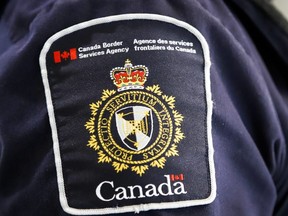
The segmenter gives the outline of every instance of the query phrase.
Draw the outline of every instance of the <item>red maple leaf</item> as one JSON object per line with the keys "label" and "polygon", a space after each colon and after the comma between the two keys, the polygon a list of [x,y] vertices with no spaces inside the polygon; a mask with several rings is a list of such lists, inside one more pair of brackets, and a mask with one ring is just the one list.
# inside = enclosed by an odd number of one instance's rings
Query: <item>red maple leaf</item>
{"label": "red maple leaf", "polygon": [[61,57],[66,60],[69,56],[70,55],[69,52],[65,51],[63,53],[62,51]]}

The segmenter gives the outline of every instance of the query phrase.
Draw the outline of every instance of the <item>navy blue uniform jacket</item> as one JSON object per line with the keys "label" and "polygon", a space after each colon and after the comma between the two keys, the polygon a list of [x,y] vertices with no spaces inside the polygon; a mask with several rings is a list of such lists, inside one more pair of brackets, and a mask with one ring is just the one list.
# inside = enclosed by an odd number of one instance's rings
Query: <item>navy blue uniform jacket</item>
{"label": "navy blue uniform jacket", "polygon": [[[288,213],[288,34],[266,12],[251,1],[225,0],[149,0],[57,1],[53,0],[41,1],[37,0],[23,1],[7,1],[1,9],[0,40],[0,216],[16,216],[20,215],[35,216],[99,214],[132,215],[137,211],[141,215],[265,216],[273,215],[284,216]],[[165,141],[168,153],[161,155],[162,159],[152,159],[148,162],[150,152],[146,149],[155,134],[161,132],[165,139],[165,130],[173,138],[179,149]],[[123,144],[118,153],[107,147],[105,131],[94,132],[105,126],[109,111],[117,113],[110,116],[112,134],[118,134],[115,142]],[[116,90],[116,83],[131,72],[136,73],[145,80],[132,90]],[[75,34],[72,30],[50,41],[46,49],[44,45],[49,38],[64,29],[90,20],[99,20],[91,26],[98,35],[91,36],[89,28],[77,26]],[[136,112],[146,114],[141,117],[146,121],[141,127],[128,125],[131,130],[129,135],[119,129],[125,124],[137,124]],[[92,72],[87,72],[84,78],[77,71],[95,70],[103,77],[95,87],[91,82],[97,80]],[[117,99],[118,95],[131,97],[134,102],[125,102],[130,106],[124,107]],[[161,121],[163,112],[172,116],[169,128]],[[137,194],[129,195],[129,186],[137,184],[141,186]],[[145,103],[134,95],[148,95],[150,102]],[[134,166],[132,156],[147,159]],[[203,150],[188,146],[194,142],[203,146]],[[56,114],[57,127],[51,122],[53,110]],[[47,91],[51,84],[52,102]],[[67,71],[75,71],[75,76],[66,75]],[[167,96],[174,95],[175,109],[173,98],[171,104]],[[205,48],[206,43],[210,54],[205,57]],[[185,151],[191,151],[192,157],[186,157]],[[197,77],[198,73],[208,72],[205,76]],[[97,101],[102,103],[98,115]],[[174,51],[168,51],[168,45],[174,46]],[[134,113],[134,117],[123,118],[130,113]],[[47,107],[51,101],[55,109]],[[94,36],[101,39],[95,44]],[[59,139],[52,136],[58,131]],[[87,90],[88,94],[81,92],[83,87]],[[124,152],[128,152],[127,156],[118,156]],[[110,74],[117,80],[111,82]],[[108,103],[105,96],[113,98]],[[157,143],[150,150],[156,151]],[[144,20],[136,20],[149,14]],[[188,172],[191,167],[191,183]],[[44,79],[47,71],[49,80]],[[189,195],[190,186],[194,192]],[[163,71],[156,74],[157,68]],[[84,209],[97,209],[89,212]],[[148,187],[153,195],[146,191]],[[112,16],[113,22],[107,21]],[[164,75],[164,71],[172,71]],[[90,198],[89,191],[93,192]]]}

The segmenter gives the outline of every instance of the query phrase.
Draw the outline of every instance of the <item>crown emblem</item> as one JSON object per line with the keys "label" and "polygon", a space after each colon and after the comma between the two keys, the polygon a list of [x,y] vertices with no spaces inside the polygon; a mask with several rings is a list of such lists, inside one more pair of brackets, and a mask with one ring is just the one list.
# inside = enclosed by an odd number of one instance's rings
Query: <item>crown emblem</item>
{"label": "crown emblem", "polygon": [[113,82],[117,87],[118,92],[130,89],[144,89],[144,83],[146,82],[148,74],[148,69],[147,67],[143,65],[139,65],[133,66],[130,60],[128,58],[125,62],[125,63],[124,67],[117,67],[113,68],[110,72],[110,76],[113,81]]}

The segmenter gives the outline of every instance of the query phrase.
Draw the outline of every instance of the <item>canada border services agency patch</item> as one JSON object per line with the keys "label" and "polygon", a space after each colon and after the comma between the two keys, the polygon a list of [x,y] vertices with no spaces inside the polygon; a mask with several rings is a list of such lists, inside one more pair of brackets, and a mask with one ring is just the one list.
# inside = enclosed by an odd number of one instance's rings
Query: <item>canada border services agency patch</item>
{"label": "canada border services agency patch", "polygon": [[53,35],[45,44],[40,56],[41,71],[45,90],[47,106],[52,134],[60,202],[65,212],[77,215],[105,214],[146,211],[152,209],[166,209],[208,204],[215,200],[216,188],[211,128],[212,104],[210,85],[210,63],[208,46],[204,38],[197,29],[186,23],[167,16],[152,14],[125,14],[96,19],[72,26]]}

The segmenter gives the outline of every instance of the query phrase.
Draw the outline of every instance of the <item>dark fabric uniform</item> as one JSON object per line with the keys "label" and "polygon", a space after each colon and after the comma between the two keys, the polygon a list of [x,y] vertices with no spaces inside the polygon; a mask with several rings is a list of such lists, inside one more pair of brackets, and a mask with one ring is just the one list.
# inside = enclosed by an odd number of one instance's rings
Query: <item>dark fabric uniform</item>
{"label": "dark fabric uniform", "polygon": [[[283,216],[288,214],[288,157],[287,153],[288,125],[288,36],[266,12],[250,1],[192,0],[147,0],[73,1],[67,0],[57,1],[53,0],[41,1],[36,0],[24,1],[11,0],[2,9],[0,28],[0,216],[34,215],[67,215],[60,206],[51,134],[48,118],[45,98],[38,59],[43,45],[50,36],[63,29],[75,24],[100,17],[129,13],[151,13],[169,16],[186,22],[198,29],[206,39],[210,49],[211,61],[211,78],[212,98],[214,103],[212,124],[217,190],[216,199],[211,204],[200,206],[167,210],[152,210],[139,215],[233,215],[257,216],[272,215]],[[134,215],[134,213],[125,213],[125,215]]]}

